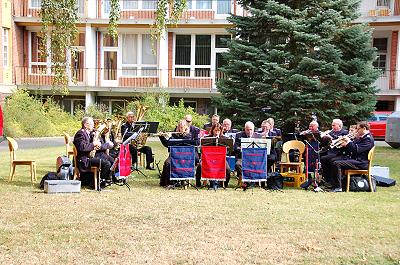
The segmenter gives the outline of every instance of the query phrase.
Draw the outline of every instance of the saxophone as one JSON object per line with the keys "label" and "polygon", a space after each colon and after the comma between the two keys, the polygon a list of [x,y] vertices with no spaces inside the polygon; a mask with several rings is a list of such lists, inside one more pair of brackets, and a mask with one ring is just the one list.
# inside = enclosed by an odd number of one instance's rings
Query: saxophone
{"label": "saxophone", "polygon": [[[99,140],[102,133],[107,126],[106,124],[103,124],[99,126],[97,130],[94,131],[93,143],[94,142]],[[94,150],[90,151],[89,156],[90,157],[92,158],[95,157],[96,151],[100,148],[96,147],[95,146]]]}

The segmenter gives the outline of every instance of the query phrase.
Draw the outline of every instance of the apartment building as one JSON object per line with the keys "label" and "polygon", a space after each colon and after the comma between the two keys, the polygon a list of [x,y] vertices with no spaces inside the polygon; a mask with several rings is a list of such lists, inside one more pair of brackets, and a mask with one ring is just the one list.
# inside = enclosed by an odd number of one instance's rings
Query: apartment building
{"label": "apartment building", "polygon": [[13,20],[12,22],[12,0],[2,0],[0,6],[0,22],[1,26],[0,31],[0,103],[4,102],[4,95],[11,93],[12,89],[14,86],[12,76],[13,72],[12,51],[13,44],[12,39],[13,36],[12,31]]}
{"label": "apartment building", "polygon": [[[237,4],[237,0],[188,0],[188,10],[184,13],[177,26],[171,25],[163,34],[162,38],[155,43],[150,42],[150,25],[153,23],[157,0],[121,0],[121,17],[118,30],[118,40],[114,40],[106,36],[110,9],[110,0],[77,0],[80,21],[78,25],[79,35],[75,41],[76,53],[75,59],[70,58],[71,68],[68,74],[71,78],[69,95],[57,97],[65,110],[72,112],[79,106],[88,106],[94,103],[101,103],[111,112],[116,111],[134,97],[147,92],[169,92],[172,104],[184,97],[185,104],[193,107],[200,113],[212,113],[216,110],[211,105],[211,97],[217,94],[216,81],[224,76],[219,69],[225,64],[222,54],[227,51],[226,39],[230,37],[226,29],[230,25],[227,19],[229,13],[243,15],[243,9]],[[27,86],[34,93],[46,95],[52,94],[51,54],[47,57],[40,53],[39,40],[40,23],[39,16],[41,0],[13,0],[13,9],[8,11],[13,15],[13,24],[9,27],[4,23],[2,34],[3,48],[0,55],[0,59],[3,63],[0,72],[1,83],[5,83],[5,69],[2,55],[7,47],[7,52],[12,55],[12,60],[7,60],[9,69],[15,69],[11,83],[18,87]],[[383,71],[376,83],[379,90],[377,110],[400,110],[400,77],[397,68],[400,62],[398,57],[400,18],[400,0],[363,0],[360,7],[361,16],[355,23],[369,23],[373,28],[373,44],[378,50],[380,55],[374,65]],[[13,49],[11,50],[10,35],[13,35]],[[5,33],[11,26],[13,32]],[[2,9],[7,0],[2,0]],[[3,36],[9,34],[8,39]]]}

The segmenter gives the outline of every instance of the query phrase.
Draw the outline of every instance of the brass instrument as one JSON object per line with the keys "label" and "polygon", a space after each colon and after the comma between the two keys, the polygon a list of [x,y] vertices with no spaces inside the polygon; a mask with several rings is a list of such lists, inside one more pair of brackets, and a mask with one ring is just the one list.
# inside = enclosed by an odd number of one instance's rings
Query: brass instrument
{"label": "brass instrument", "polygon": [[140,133],[137,138],[133,141],[132,140],[132,145],[138,149],[139,149],[145,145],[148,137],[150,135],[147,133]]}
{"label": "brass instrument", "polygon": [[322,138],[327,136],[334,130],[328,130],[326,131],[321,133],[320,136]]}
{"label": "brass instrument", "polygon": [[[106,128],[107,127],[106,124],[103,124],[101,125],[96,129],[94,133],[93,142],[97,141],[99,140],[102,133]],[[94,150],[93,150],[89,153],[89,157],[93,158],[94,156],[95,158],[96,151],[100,148],[96,147],[95,146]]]}
{"label": "brass instrument", "polygon": [[330,148],[341,148],[344,142],[346,141],[345,138],[350,138],[348,139],[353,140],[355,138],[355,134],[351,133],[348,134],[343,136],[339,136],[337,139],[333,140],[332,141],[330,145]]}
{"label": "brass instrument", "polygon": [[146,112],[149,107],[141,104],[139,102],[139,104],[136,111],[136,121],[141,121],[143,119]]}

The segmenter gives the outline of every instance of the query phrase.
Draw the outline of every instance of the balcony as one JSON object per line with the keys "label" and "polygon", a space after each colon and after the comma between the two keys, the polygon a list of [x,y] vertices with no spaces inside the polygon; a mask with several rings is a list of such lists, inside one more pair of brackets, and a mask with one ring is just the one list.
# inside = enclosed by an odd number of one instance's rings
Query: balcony
{"label": "balcony", "polygon": [[[40,17],[41,1],[42,0],[14,0],[13,9],[13,14],[16,18],[21,17],[33,17],[38,18]],[[88,4],[88,0],[76,0],[77,4],[78,15],[82,18],[87,17]]]}
{"label": "balcony", "polygon": [[[135,89],[135,91],[159,91],[162,86],[170,92],[184,92],[203,93],[216,92],[216,87],[215,82],[224,77],[224,74],[220,71],[209,70],[203,73],[203,76],[199,76],[199,70],[195,73],[187,72],[188,76],[174,76],[175,70],[145,69],[116,69],[94,68],[79,68],[75,69],[71,69],[68,73],[70,81],[69,86],[77,90],[81,87],[89,88],[91,87],[95,90],[114,90],[122,92],[132,92],[128,89]],[[15,79],[16,85],[24,86],[28,86],[41,89],[51,87],[54,79],[51,68],[44,66],[34,65],[30,67],[15,67]],[[162,85],[162,77],[168,85]],[[190,74],[196,74],[196,77],[190,77]]]}

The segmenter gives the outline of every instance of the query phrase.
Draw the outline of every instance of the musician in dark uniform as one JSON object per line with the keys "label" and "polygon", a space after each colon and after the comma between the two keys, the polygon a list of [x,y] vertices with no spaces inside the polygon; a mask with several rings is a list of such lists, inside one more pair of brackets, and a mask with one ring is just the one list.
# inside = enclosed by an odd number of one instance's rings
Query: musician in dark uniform
{"label": "musician in dark uniform", "polygon": [[261,137],[264,138],[269,138],[273,140],[271,144],[271,148],[270,153],[267,157],[267,160],[268,172],[272,172],[272,168],[274,164],[277,160],[277,152],[275,147],[276,141],[273,139],[278,137],[277,132],[278,131],[274,131],[271,124],[268,120],[264,120],[261,124]]}
{"label": "musician in dark uniform", "polygon": [[[132,160],[132,164],[136,164],[137,162],[138,155],[138,151],[146,155],[146,169],[150,170],[154,170],[155,169],[151,165],[154,161],[153,155],[151,147],[148,146],[144,146],[138,149],[134,145],[130,144],[129,146],[129,150],[131,155]],[[123,141],[124,141],[130,137],[134,131],[134,124],[135,120],[134,113],[132,112],[128,112],[126,116],[127,121],[121,127],[121,132],[123,135]]]}
{"label": "musician in dark uniform", "polygon": [[193,119],[192,115],[188,114],[184,116],[187,123],[189,126],[189,131],[195,141],[196,139],[197,143],[199,140],[200,128],[197,127],[192,124],[193,123]]}
{"label": "musician in dark uniform", "polygon": [[248,120],[245,124],[244,131],[241,132],[236,134],[235,142],[234,147],[234,152],[237,160],[235,166],[235,170],[237,171],[237,175],[241,183],[242,177],[242,165],[241,142],[241,138],[261,138],[261,135],[255,132],[254,129],[255,127],[253,122],[249,121]]}
{"label": "musician in dark uniform", "polygon": [[356,136],[353,141],[347,136],[343,137],[342,145],[347,155],[339,155],[332,159],[327,161],[325,166],[327,169],[328,178],[331,180],[332,188],[333,192],[342,192],[342,170],[351,169],[358,169],[363,170],[368,169],[369,163],[368,158],[368,154],[370,150],[374,147],[374,140],[372,136],[369,131],[369,124],[364,121],[358,123],[356,129]]}
{"label": "musician in dark uniform", "polygon": [[220,118],[219,115],[215,114],[214,114],[211,119],[211,123],[204,124],[203,129],[208,131],[210,134],[211,127],[215,124],[219,123]]}
{"label": "musician in dark uniform", "polygon": [[83,185],[87,184],[91,185],[92,178],[89,177],[87,173],[90,172],[90,168],[93,166],[99,167],[101,163],[101,173],[100,178],[111,181],[110,174],[110,170],[111,164],[108,160],[104,160],[98,157],[90,157],[90,152],[96,148],[97,149],[104,147],[99,140],[93,140],[94,136],[93,132],[94,126],[94,120],[90,117],[84,117],[82,120],[82,128],[75,134],[73,142],[77,150],[77,167],[78,167]]}
{"label": "musician in dark uniform", "polygon": [[[325,182],[330,183],[331,181],[329,178],[327,165],[330,165],[329,160],[333,159],[339,155],[343,155],[343,150],[345,149],[334,147],[323,153],[321,156],[322,175]],[[332,125],[332,130],[322,137],[322,143],[326,145],[331,143],[333,141],[331,140],[336,140],[340,137],[344,136],[348,134],[347,130],[343,129],[343,122],[339,119],[334,119],[332,122],[331,127]]]}
{"label": "musician in dark uniform", "polygon": [[[169,138],[167,139],[164,135],[160,135],[159,138],[161,142],[164,146],[168,148],[170,146],[169,144],[169,140],[174,139],[178,139],[195,141],[194,142],[197,146],[198,144],[196,138],[196,136],[191,133],[189,124],[187,123],[185,119],[184,119],[180,121],[176,127],[175,131],[176,133],[171,134]],[[160,186],[165,187],[169,186],[170,184],[170,176],[171,160],[169,156],[164,162],[162,173],[160,179]],[[199,161],[199,158],[197,150],[195,153],[195,164],[197,165]]]}
{"label": "musician in dark uniform", "polygon": [[226,137],[227,135],[228,134],[236,133],[240,132],[236,129],[233,129],[232,126],[232,121],[230,119],[226,118],[225,120],[224,118],[222,125],[223,129],[223,133]]}

